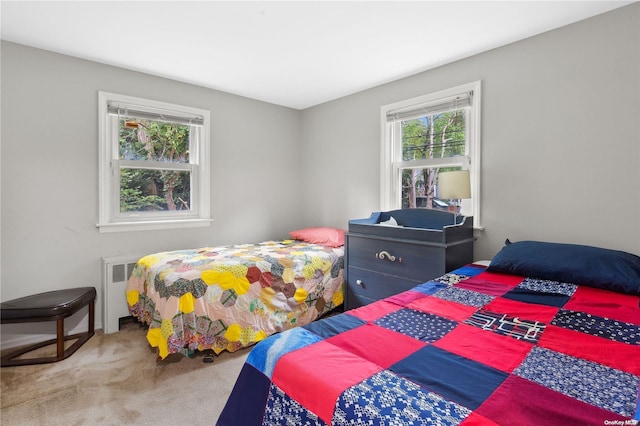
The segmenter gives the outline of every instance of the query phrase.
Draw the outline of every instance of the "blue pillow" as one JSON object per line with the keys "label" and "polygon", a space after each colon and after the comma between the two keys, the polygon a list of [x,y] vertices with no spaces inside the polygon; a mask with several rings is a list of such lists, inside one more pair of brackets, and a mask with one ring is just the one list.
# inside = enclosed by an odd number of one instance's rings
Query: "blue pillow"
{"label": "blue pillow", "polygon": [[590,286],[633,295],[640,295],[640,257],[626,252],[581,245],[540,242],[536,241],[523,241],[515,243],[506,240],[506,244],[492,260],[487,270],[493,272],[503,273]]}

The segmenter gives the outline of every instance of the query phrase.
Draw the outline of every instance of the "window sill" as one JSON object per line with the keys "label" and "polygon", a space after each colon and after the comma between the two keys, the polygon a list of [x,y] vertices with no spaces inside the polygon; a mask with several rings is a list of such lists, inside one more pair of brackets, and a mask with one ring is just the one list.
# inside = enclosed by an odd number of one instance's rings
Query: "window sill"
{"label": "window sill", "polygon": [[180,220],[145,221],[128,222],[106,223],[100,223],[96,225],[100,233],[124,232],[135,231],[145,231],[158,230],[177,229],[209,226],[213,219],[184,219]]}

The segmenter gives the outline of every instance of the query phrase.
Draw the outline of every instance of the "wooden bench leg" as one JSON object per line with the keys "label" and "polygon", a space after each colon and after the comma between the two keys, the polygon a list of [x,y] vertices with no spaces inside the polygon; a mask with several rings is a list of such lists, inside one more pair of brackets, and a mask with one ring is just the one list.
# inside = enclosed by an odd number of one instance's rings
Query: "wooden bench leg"
{"label": "wooden bench leg", "polygon": [[64,359],[64,344],[65,340],[64,331],[64,317],[57,320],[56,342],[57,344],[57,359],[60,360]]}
{"label": "wooden bench leg", "polygon": [[[63,360],[70,356],[95,334],[95,305],[93,299],[88,305],[88,327],[86,332],[78,333],[67,336],[64,335],[64,318],[56,319],[56,338],[23,347],[0,357],[0,363],[2,367],[51,363]],[[32,358],[14,359],[31,351],[54,344],[56,344],[56,356]],[[76,340],[69,348],[65,350],[65,341]]]}
{"label": "wooden bench leg", "polygon": [[95,323],[94,319],[95,315],[95,303],[89,303],[89,310],[88,327],[88,331],[91,336],[93,336],[95,332]]}

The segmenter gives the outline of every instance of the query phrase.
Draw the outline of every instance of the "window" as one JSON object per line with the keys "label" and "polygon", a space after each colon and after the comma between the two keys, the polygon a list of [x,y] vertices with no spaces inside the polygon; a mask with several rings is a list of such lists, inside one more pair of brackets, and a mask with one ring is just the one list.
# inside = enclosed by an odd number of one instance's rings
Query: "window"
{"label": "window", "polygon": [[101,232],[160,229],[193,226],[205,226],[209,224],[209,111],[104,92],[99,92],[99,141],[100,145],[99,162],[99,227]]}
{"label": "window", "polygon": [[480,106],[481,82],[476,82],[381,107],[381,210],[389,210],[403,208],[420,208],[449,209],[449,201],[438,198],[438,172],[469,169],[471,184],[471,199],[462,200],[461,214],[474,217],[474,227],[481,228],[479,205],[480,171]]}

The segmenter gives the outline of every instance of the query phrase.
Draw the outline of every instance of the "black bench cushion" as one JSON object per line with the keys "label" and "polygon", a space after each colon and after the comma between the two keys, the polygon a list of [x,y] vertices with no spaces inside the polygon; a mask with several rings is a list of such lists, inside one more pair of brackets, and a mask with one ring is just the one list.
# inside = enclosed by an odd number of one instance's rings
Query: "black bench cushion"
{"label": "black bench cushion", "polygon": [[33,321],[38,319],[47,320],[51,320],[69,316],[96,298],[96,291],[94,287],[80,287],[46,292],[28,296],[0,303],[1,317],[2,322],[17,322],[27,320]]}

